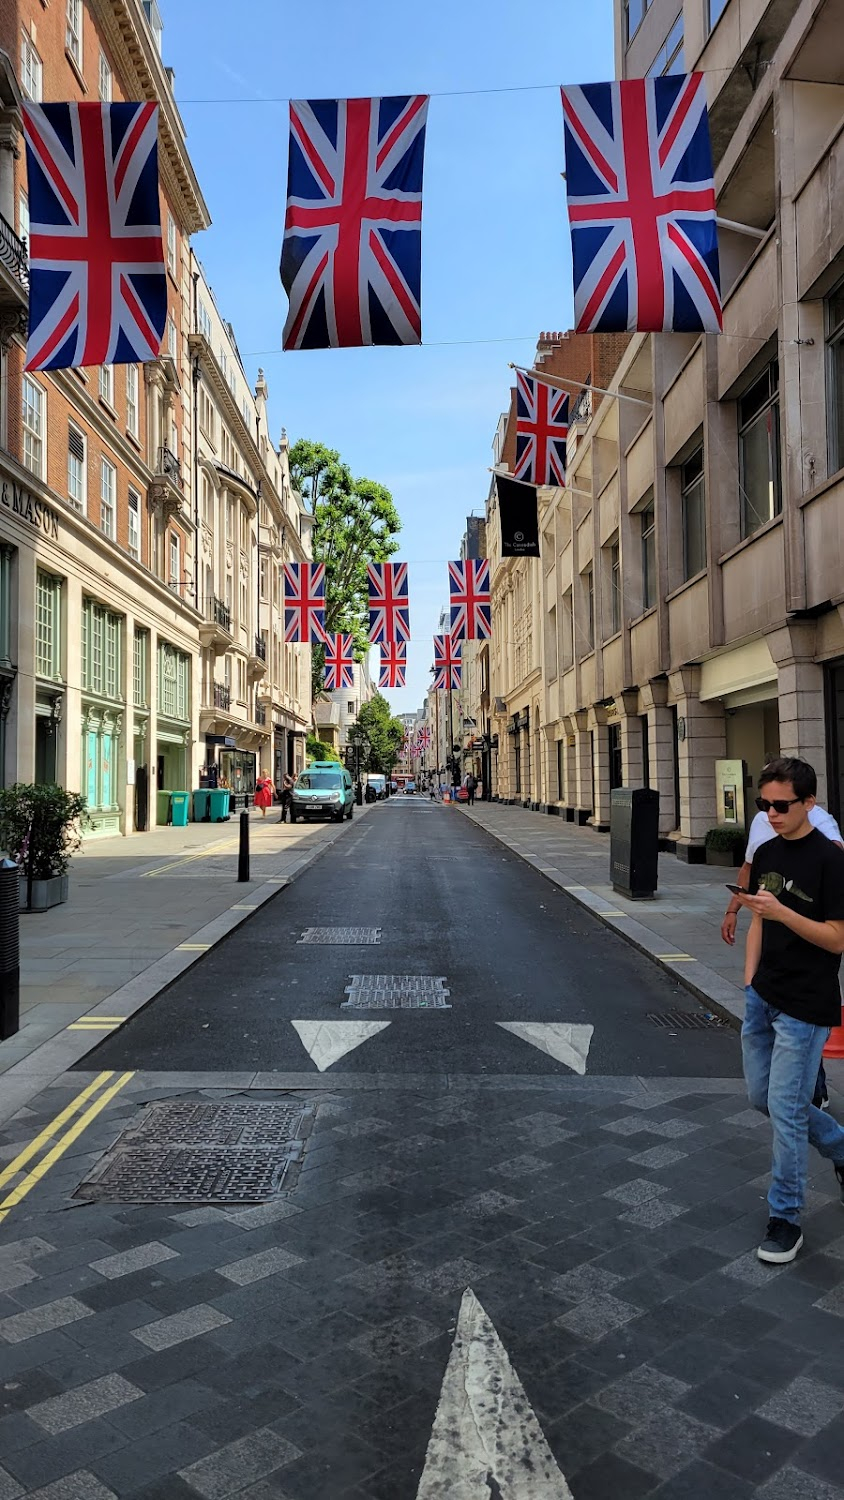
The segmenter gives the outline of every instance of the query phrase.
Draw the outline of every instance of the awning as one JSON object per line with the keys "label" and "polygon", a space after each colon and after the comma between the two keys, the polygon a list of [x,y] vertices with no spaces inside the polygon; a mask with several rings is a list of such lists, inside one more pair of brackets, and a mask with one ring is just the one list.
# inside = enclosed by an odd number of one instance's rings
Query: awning
{"label": "awning", "polygon": [[731,699],[732,706],[739,706],[732,695],[741,695],[743,702],[759,702],[777,696],[777,669],[765,640],[757,640],[718,655],[702,663],[700,669],[700,687],[699,696],[701,701]]}

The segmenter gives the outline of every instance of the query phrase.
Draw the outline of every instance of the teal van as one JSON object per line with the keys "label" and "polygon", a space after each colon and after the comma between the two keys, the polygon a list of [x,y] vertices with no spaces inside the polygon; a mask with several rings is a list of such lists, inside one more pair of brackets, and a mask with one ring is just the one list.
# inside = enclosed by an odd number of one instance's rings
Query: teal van
{"label": "teal van", "polygon": [[291,822],[296,822],[300,816],[304,820],[315,818],[332,819],[341,823],[345,817],[352,818],[355,803],[353,783],[349,772],[336,762],[317,762],[309,766],[297,776],[293,789],[290,812]]}

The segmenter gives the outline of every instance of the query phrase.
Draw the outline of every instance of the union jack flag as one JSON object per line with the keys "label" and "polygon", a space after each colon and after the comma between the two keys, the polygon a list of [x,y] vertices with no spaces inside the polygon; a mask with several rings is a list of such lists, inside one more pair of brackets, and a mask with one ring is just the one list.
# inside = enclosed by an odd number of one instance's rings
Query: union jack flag
{"label": "union jack flag", "polygon": [[406,563],[369,563],[367,567],[369,586],[369,639],[371,643],[380,644],[396,642],[406,642],[410,640],[408,567]]}
{"label": "union jack flag", "polygon": [[[397,688],[406,686],[407,645],[403,642],[388,642],[381,645],[380,662],[379,688]],[[405,738],[405,744],[409,743]]]}
{"label": "union jack flag", "polygon": [[421,232],[423,165],[428,95],[356,99],[291,101],[287,205],[280,277],[290,300],[283,336],[284,349],[421,343]]}
{"label": "union jack flag", "polygon": [[329,639],[325,631],[325,564],[302,563],[289,563],[284,565],[284,579],[285,643],[328,644]]}
{"label": "union jack flag", "polygon": [[433,685],[435,690],[457,691],[461,686],[462,679],[461,644],[454,641],[450,635],[435,635],[433,639],[435,656],[434,665],[435,678]]}
{"label": "union jack flag", "polygon": [[167,319],[167,286],[161,235],[157,158],[158,104],[150,103],[90,103],[24,104],[30,223],[30,300],[26,368],[49,369],[147,361],[158,357]]}
{"label": "union jack flag", "polygon": [[429,747],[431,740],[431,731],[429,727],[425,726],[420,730],[420,742],[423,749],[427,749]]}
{"label": "union jack flag", "polygon": [[326,644],[325,655],[324,685],[327,691],[334,691],[342,689],[350,689],[354,687],[354,674],[353,635],[338,633],[329,636]]}
{"label": "union jack flag", "polygon": [[516,400],[516,456],[514,477],[531,484],[563,487],[565,483],[566,452],[569,418],[569,394],[533,377],[517,371]]}
{"label": "union jack flag", "polygon": [[704,76],[698,73],[562,88],[568,207],[572,235],[576,331],[720,331],[722,322],[714,183]]}
{"label": "union jack flag", "polygon": [[486,559],[451,562],[448,565],[450,592],[451,640],[487,639],[491,637],[491,612],[489,563]]}

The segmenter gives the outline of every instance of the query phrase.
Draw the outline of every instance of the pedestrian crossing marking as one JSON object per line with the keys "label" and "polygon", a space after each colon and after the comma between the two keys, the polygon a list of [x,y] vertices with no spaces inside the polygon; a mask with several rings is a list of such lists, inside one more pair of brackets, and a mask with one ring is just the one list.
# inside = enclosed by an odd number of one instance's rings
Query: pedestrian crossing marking
{"label": "pedestrian crossing marking", "polygon": [[390,1021],[329,1021],[293,1020],[291,1023],[297,1032],[303,1045],[320,1072],[324,1072],[342,1057],[390,1025]]}
{"label": "pedestrian crossing marking", "polygon": [[498,1026],[534,1046],[551,1057],[567,1066],[580,1075],[584,1075],[594,1029],[592,1024],[560,1023],[521,1022],[496,1022]]}

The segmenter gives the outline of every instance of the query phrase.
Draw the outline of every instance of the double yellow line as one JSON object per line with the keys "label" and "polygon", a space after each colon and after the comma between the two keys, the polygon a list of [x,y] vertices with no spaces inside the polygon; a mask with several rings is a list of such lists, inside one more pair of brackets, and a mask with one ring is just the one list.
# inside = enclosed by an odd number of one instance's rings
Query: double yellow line
{"label": "double yellow line", "polygon": [[112,1071],[104,1071],[72,1100],[39,1135],[34,1138],[0,1173],[0,1191],[16,1178],[33,1159],[40,1156],[38,1161],[7,1195],[0,1199],[0,1223],[18,1205],[100,1113],[134,1076],[134,1071],[126,1072],[116,1078]]}

